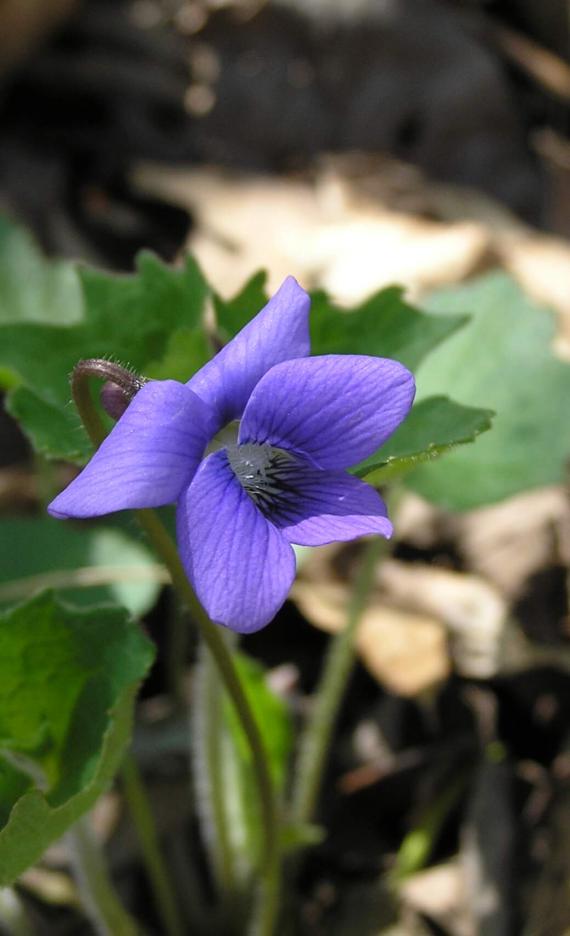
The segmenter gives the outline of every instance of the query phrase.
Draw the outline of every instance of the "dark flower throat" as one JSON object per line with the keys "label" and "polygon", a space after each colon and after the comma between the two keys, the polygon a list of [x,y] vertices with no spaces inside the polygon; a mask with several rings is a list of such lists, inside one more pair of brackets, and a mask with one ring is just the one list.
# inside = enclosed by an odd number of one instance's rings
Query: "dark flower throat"
{"label": "dark flower throat", "polygon": [[293,454],[285,450],[265,444],[229,445],[226,450],[230,465],[241,485],[264,515],[268,516],[286,507],[290,502],[290,495],[295,493],[294,480],[296,472],[297,460]]}

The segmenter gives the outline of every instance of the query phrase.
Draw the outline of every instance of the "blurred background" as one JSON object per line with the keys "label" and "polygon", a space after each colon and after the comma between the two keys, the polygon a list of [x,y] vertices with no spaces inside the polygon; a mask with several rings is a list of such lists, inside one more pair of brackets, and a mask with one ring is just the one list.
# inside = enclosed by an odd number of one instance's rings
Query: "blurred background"
{"label": "blurred background", "polygon": [[[261,173],[275,200],[282,189],[268,180],[294,180],[312,190],[304,215],[328,207],[318,196],[331,179],[370,206],[389,205],[425,217],[445,213],[445,205],[422,202],[422,178],[437,183],[433,200],[442,187],[462,187],[446,210],[467,218],[484,211],[484,203],[472,204],[475,191],[497,201],[519,219],[560,235],[569,233],[568,105],[569,101],[568,10],[564,0],[437,0],[233,0],[18,0],[3,0],[0,9],[0,118],[1,122],[0,197],[6,209],[32,226],[47,251],[99,260],[116,268],[130,268],[133,252],[142,244],[172,258],[190,234],[214,237],[218,231],[206,200],[227,199],[235,212],[239,173]],[[139,175],[143,163],[178,169],[178,173]],[[249,241],[269,219],[262,216],[243,236]],[[190,171],[213,166],[219,171],[207,179]]]}
{"label": "blurred background", "polygon": [[[570,10],[565,0],[62,0],[0,0],[0,213],[29,228],[45,253],[127,273],[141,247],[175,263],[189,249],[220,293],[232,296],[255,270],[267,268],[272,289],[290,272],[308,288],[326,288],[340,304],[356,304],[386,284],[399,283],[419,306],[437,291],[494,271],[507,274],[527,298],[556,312],[555,357],[570,361]],[[400,504],[395,554],[379,574],[359,644],[361,656],[335,742],[323,812],[330,837],[305,862],[295,933],[473,936],[561,936],[570,932],[570,734],[570,631],[567,586],[570,545],[567,485],[549,482],[492,505],[457,513],[410,492]],[[272,627],[244,641],[248,650],[273,668],[275,684],[300,711],[317,677],[328,633],[338,629],[359,545],[318,551],[302,567],[292,598]],[[163,698],[166,664],[160,657],[142,705],[139,750],[174,866],[180,858],[181,811],[189,824],[183,773],[185,735]],[[5,516],[38,513],[42,481],[24,438],[5,413],[0,424],[0,507]],[[58,875],[66,863],[57,849],[45,865],[22,879],[39,933],[86,932]],[[136,850],[120,822],[107,814],[98,823],[129,898],[141,913]],[[164,594],[146,621],[160,644]],[[393,867],[400,870],[388,888],[382,876]],[[553,399],[550,407],[563,413],[568,401]]]}

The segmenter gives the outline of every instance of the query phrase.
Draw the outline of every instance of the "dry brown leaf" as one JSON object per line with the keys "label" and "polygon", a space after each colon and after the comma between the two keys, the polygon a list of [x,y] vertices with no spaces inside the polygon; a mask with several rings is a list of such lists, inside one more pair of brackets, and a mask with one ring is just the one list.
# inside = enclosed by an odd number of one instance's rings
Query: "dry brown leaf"
{"label": "dry brown leaf", "polygon": [[570,565],[570,505],[566,492],[558,486],[523,493],[499,504],[455,516],[450,522],[459,548],[471,568],[497,586],[511,600],[521,593],[528,578],[545,565],[561,560]]}
{"label": "dry brown leaf", "polygon": [[[447,677],[451,666],[464,677],[485,679],[539,665],[552,665],[570,668],[570,650],[557,646],[541,646],[531,643],[509,617],[509,604],[496,586],[479,576],[416,563],[411,564],[396,560],[385,560],[378,566],[375,585],[362,619],[356,643],[363,663],[385,686],[404,695],[413,695],[428,689]],[[335,633],[345,626],[351,576],[350,560],[342,572],[338,571],[348,552],[341,544],[321,549],[302,566],[291,593],[307,620],[321,629]]]}
{"label": "dry brown leaf", "polygon": [[[449,676],[450,667],[445,630],[441,623],[429,617],[392,608],[381,603],[375,594],[362,616],[356,641],[357,648],[362,661],[372,675],[391,691],[406,696],[413,696],[431,689]],[[316,626],[332,634],[345,627],[349,590],[346,584],[332,581],[308,581],[301,575],[293,586],[292,596],[307,619]]]}
{"label": "dry brown leaf", "polygon": [[190,209],[197,220],[187,248],[194,252],[208,276],[225,294],[236,292],[255,269],[269,269],[272,291],[291,272],[307,286],[326,288],[338,301],[350,304],[362,300],[374,290],[395,282],[404,285],[413,301],[436,287],[455,283],[484,268],[502,266],[516,278],[524,290],[559,313],[560,327],[555,349],[562,356],[570,358],[570,243],[538,232],[518,220],[506,207],[478,192],[427,180],[419,170],[385,156],[352,153],[319,157],[312,177],[296,179],[218,169],[166,169],[152,165],[139,166],[133,181],[145,190]]}
{"label": "dry brown leaf", "polygon": [[56,906],[81,907],[81,900],[75,883],[67,872],[46,868],[38,865],[29,868],[18,878],[18,884],[25,890],[46,904]]}
{"label": "dry brown leaf", "polygon": [[465,910],[465,902],[463,872],[458,862],[450,862],[446,864],[433,867],[413,875],[402,884],[399,890],[402,900],[417,912],[428,916],[446,931],[454,936],[475,936],[474,932]]}
{"label": "dry brown leaf", "polygon": [[378,579],[385,600],[407,610],[431,616],[445,624],[450,638],[451,655],[456,671],[465,676],[484,679],[500,674],[518,671],[532,666],[547,665],[570,668],[570,649],[558,646],[541,646],[530,642],[508,615],[508,604],[496,587],[478,576],[446,570],[429,565],[411,564],[390,560],[379,566]]}
{"label": "dry brown leaf", "polygon": [[210,169],[188,170],[162,170],[153,166],[140,167],[135,180],[144,189],[190,208],[198,221],[188,245],[210,279],[229,293],[236,291],[255,269],[266,268],[270,271],[269,289],[275,289],[287,274],[296,275],[306,285],[317,285],[328,290],[341,302],[357,302],[367,297],[372,291],[395,282],[406,286],[412,298],[433,288],[463,278],[476,269],[486,251],[489,240],[482,226],[475,222],[440,223],[385,209],[380,202],[359,198],[347,180],[332,172],[321,173],[316,184],[255,174],[239,174]]}
{"label": "dry brown leaf", "polygon": [[404,696],[414,696],[429,690],[445,681],[451,670],[445,630],[438,621],[430,617],[411,613],[377,604],[364,613],[359,629],[357,640],[358,651],[367,668],[388,690]]}

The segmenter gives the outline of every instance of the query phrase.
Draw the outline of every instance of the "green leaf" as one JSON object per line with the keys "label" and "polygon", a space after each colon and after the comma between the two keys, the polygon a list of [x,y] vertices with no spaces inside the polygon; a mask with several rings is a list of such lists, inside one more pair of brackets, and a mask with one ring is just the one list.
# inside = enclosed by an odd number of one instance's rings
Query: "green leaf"
{"label": "green leaf", "polygon": [[281,828],[280,833],[281,846],[285,854],[290,854],[302,849],[320,844],[326,839],[327,833],[325,827],[314,824],[285,823]]}
{"label": "green leaf", "polygon": [[106,606],[83,610],[63,604],[49,591],[0,617],[0,787],[3,824],[0,833],[0,886],[8,885],[43,853],[47,846],[62,835],[91,806],[108,785],[119,764],[130,733],[134,695],[152,660],[154,650],[137,626],[128,621],[125,611]]}
{"label": "green leaf", "polygon": [[157,380],[171,379],[186,382],[190,376],[202,367],[212,357],[212,347],[202,327],[198,326],[193,328],[183,328],[177,329],[170,335],[162,356],[157,361],[149,362],[145,367],[145,376]]}
{"label": "green leaf", "polygon": [[75,268],[71,263],[57,261],[47,261],[28,233],[0,216],[0,323],[19,322],[41,322],[55,324],[69,324],[79,321],[83,315],[83,303],[81,289]]}
{"label": "green leaf", "polygon": [[[429,352],[466,323],[468,319],[463,315],[433,317],[420,312],[404,301],[402,288],[394,286],[383,289],[353,309],[339,309],[322,290],[313,293],[310,322],[312,354],[342,353],[367,354],[395,358],[413,370]],[[225,339],[233,337],[268,301],[265,291],[266,273],[260,272],[251,278],[241,292],[229,302],[214,296],[218,324]]]}
{"label": "green leaf", "polygon": [[224,300],[219,295],[214,295],[214,304],[218,326],[225,341],[229,340],[242,329],[267,302],[266,285],[267,275],[265,271],[260,271],[251,277],[240,292],[230,300]]}
{"label": "green leaf", "polygon": [[[0,316],[0,366],[17,386],[11,390],[10,408],[38,451],[46,455],[81,462],[90,457],[91,446],[70,403],[69,374],[81,358],[104,357],[130,364],[139,373],[152,372],[152,376],[173,376],[186,379],[207,360],[211,353],[202,333],[202,318],[209,289],[194,261],[189,258],[182,269],[171,269],[150,253],[142,253],[137,260],[137,273],[130,276],[119,276],[85,268],[71,269],[80,297],[80,314],[75,306],[72,316],[54,316],[52,321],[32,321],[24,314],[31,300],[20,303],[20,318]],[[9,260],[2,252],[0,243],[0,282]],[[182,356],[187,353],[187,367],[184,374]],[[19,287],[14,282],[10,295]]]}
{"label": "green leaf", "polygon": [[394,358],[413,370],[430,351],[463,326],[468,319],[464,316],[430,316],[416,310],[404,301],[401,287],[388,287],[375,294],[353,310],[339,310],[323,292],[314,293],[311,316],[311,336],[312,354],[344,353],[372,355]]}
{"label": "green leaf", "polygon": [[409,416],[385,445],[353,470],[355,474],[371,484],[379,485],[400,477],[421,462],[429,461],[454,450],[457,446],[471,442],[481,433],[489,429],[494,415],[492,411],[463,406],[442,395],[422,400],[413,407]]}
{"label": "green leaf", "polygon": [[[209,656],[199,662],[196,696],[193,703],[194,719],[193,751],[198,779],[198,804],[212,863],[222,887],[229,890],[242,888],[249,882],[258,866],[263,832],[262,817],[250,750],[232,704],[223,690],[220,678]],[[257,662],[241,653],[234,653],[233,657],[243,687],[256,718],[266,749],[269,767],[277,787],[280,791],[284,784],[293,738],[292,720],[288,707],[268,688],[265,669]]]}
{"label": "green leaf", "polygon": [[60,457],[73,462],[84,462],[92,452],[92,446],[75,408],[70,401],[65,407],[51,402],[47,402],[25,386],[18,386],[7,396],[6,409],[19,423],[37,453],[46,457]]}
{"label": "green leaf", "polygon": [[45,517],[0,518],[0,541],[10,544],[10,549],[3,550],[0,562],[0,605],[10,604],[30,597],[39,590],[56,586],[65,599],[83,605],[101,601],[115,601],[126,607],[134,616],[140,616],[154,606],[161,583],[160,568],[145,545],[119,528],[89,524],[75,525]]}
{"label": "green leaf", "polygon": [[[268,687],[266,670],[259,662],[242,653],[235,653],[233,659],[246,695],[260,729],[268,758],[269,767],[276,785],[281,788],[285,779],[288,758],[292,744],[292,722],[287,704]],[[244,764],[250,764],[251,752],[240,722],[237,717],[234,707],[227,698],[225,715],[229,730]]]}
{"label": "green leaf", "polygon": [[474,445],[459,448],[440,461],[419,468],[407,477],[406,483],[428,499],[451,509],[476,508],[534,487],[559,483],[564,480],[570,448],[570,424],[567,413],[567,402],[570,397],[570,366],[554,357],[551,349],[555,328],[552,314],[525,296],[512,279],[501,273],[493,273],[464,286],[439,292],[430,299],[430,307],[444,313],[467,311],[472,317],[468,326],[433,353],[417,373],[419,395],[426,398],[434,393],[448,393],[463,404],[489,407],[497,412],[492,432],[477,439]]}

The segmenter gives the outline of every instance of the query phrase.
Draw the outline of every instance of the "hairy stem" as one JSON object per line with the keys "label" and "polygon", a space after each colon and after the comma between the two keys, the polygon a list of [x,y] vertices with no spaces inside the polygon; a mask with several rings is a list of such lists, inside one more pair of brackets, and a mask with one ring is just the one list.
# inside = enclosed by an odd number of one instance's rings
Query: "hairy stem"
{"label": "hairy stem", "polygon": [[135,760],[129,753],[124,760],[121,771],[124,795],[135,826],[141,849],[147,874],[155,899],[158,912],[161,920],[163,932],[169,936],[184,936],[185,927],[179,913],[176,897],[166,870],[149,801]]}
{"label": "hairy stem", "polygon": [[[123,394],[123,404],[120,411],[123,412],[132,398],[142,387],[147,380],[139,376],[132,371],[118,364],[102,359],[85,359],[78,362],[71,375],[71,386],[74,402],[89,436],[95,446],[100,445],[107,433],[105,426],[92,400],[89,382],[89,378],[93,377],[107,381]],[[116,419],[118,414],[113,413]]]}
{"label": "hairy stem", "polygon": [[328,753],[335,724],[346,686],[355,658],[354,641],[357,629],[370,592],[375,566],[386,548],[385,540],[376,538],[367,542],[348,607],[346,626],[331,641],[314,701],[313,708],[301,740],[295,773],[292,800],[292,821],[301,824],[309,823],[313,818],[321,786]]}
{"label": "hairy stem", "polygon": [[[181,564],[175,545],[155,511],[149,509],[134,511],[139,523],[169,571],[173,585],[194,619],[203,639],[215,662],[226,690],[233,704],[251,750],[252,760],[263,823],[264,845],[260,863],[261,885],[251,933],[257,936],[273,936],[279,909],[281,865],[279,838],[279,811],[265,746],[255,718],[246,696],[236,669],[219,627],[212,623],[198,600]],[[94,376],[108,379],[109,375],[102,361],[81,361],[74,369],[71,380],[73,397],[83,423],[94,445],[99,446],[106,435],[106,430],[94,405],[89,386],[89,378]]]}
{"label": "hairy stem", "polygon": [[119,933],[129,936],[137,936],[138,927],[119,901],[108,874],[105,859],[90,827],[87,817],[82,817],[72,827],[66,835],[71,854],[73,869],[84,909],[98,936],[114,936]]}

